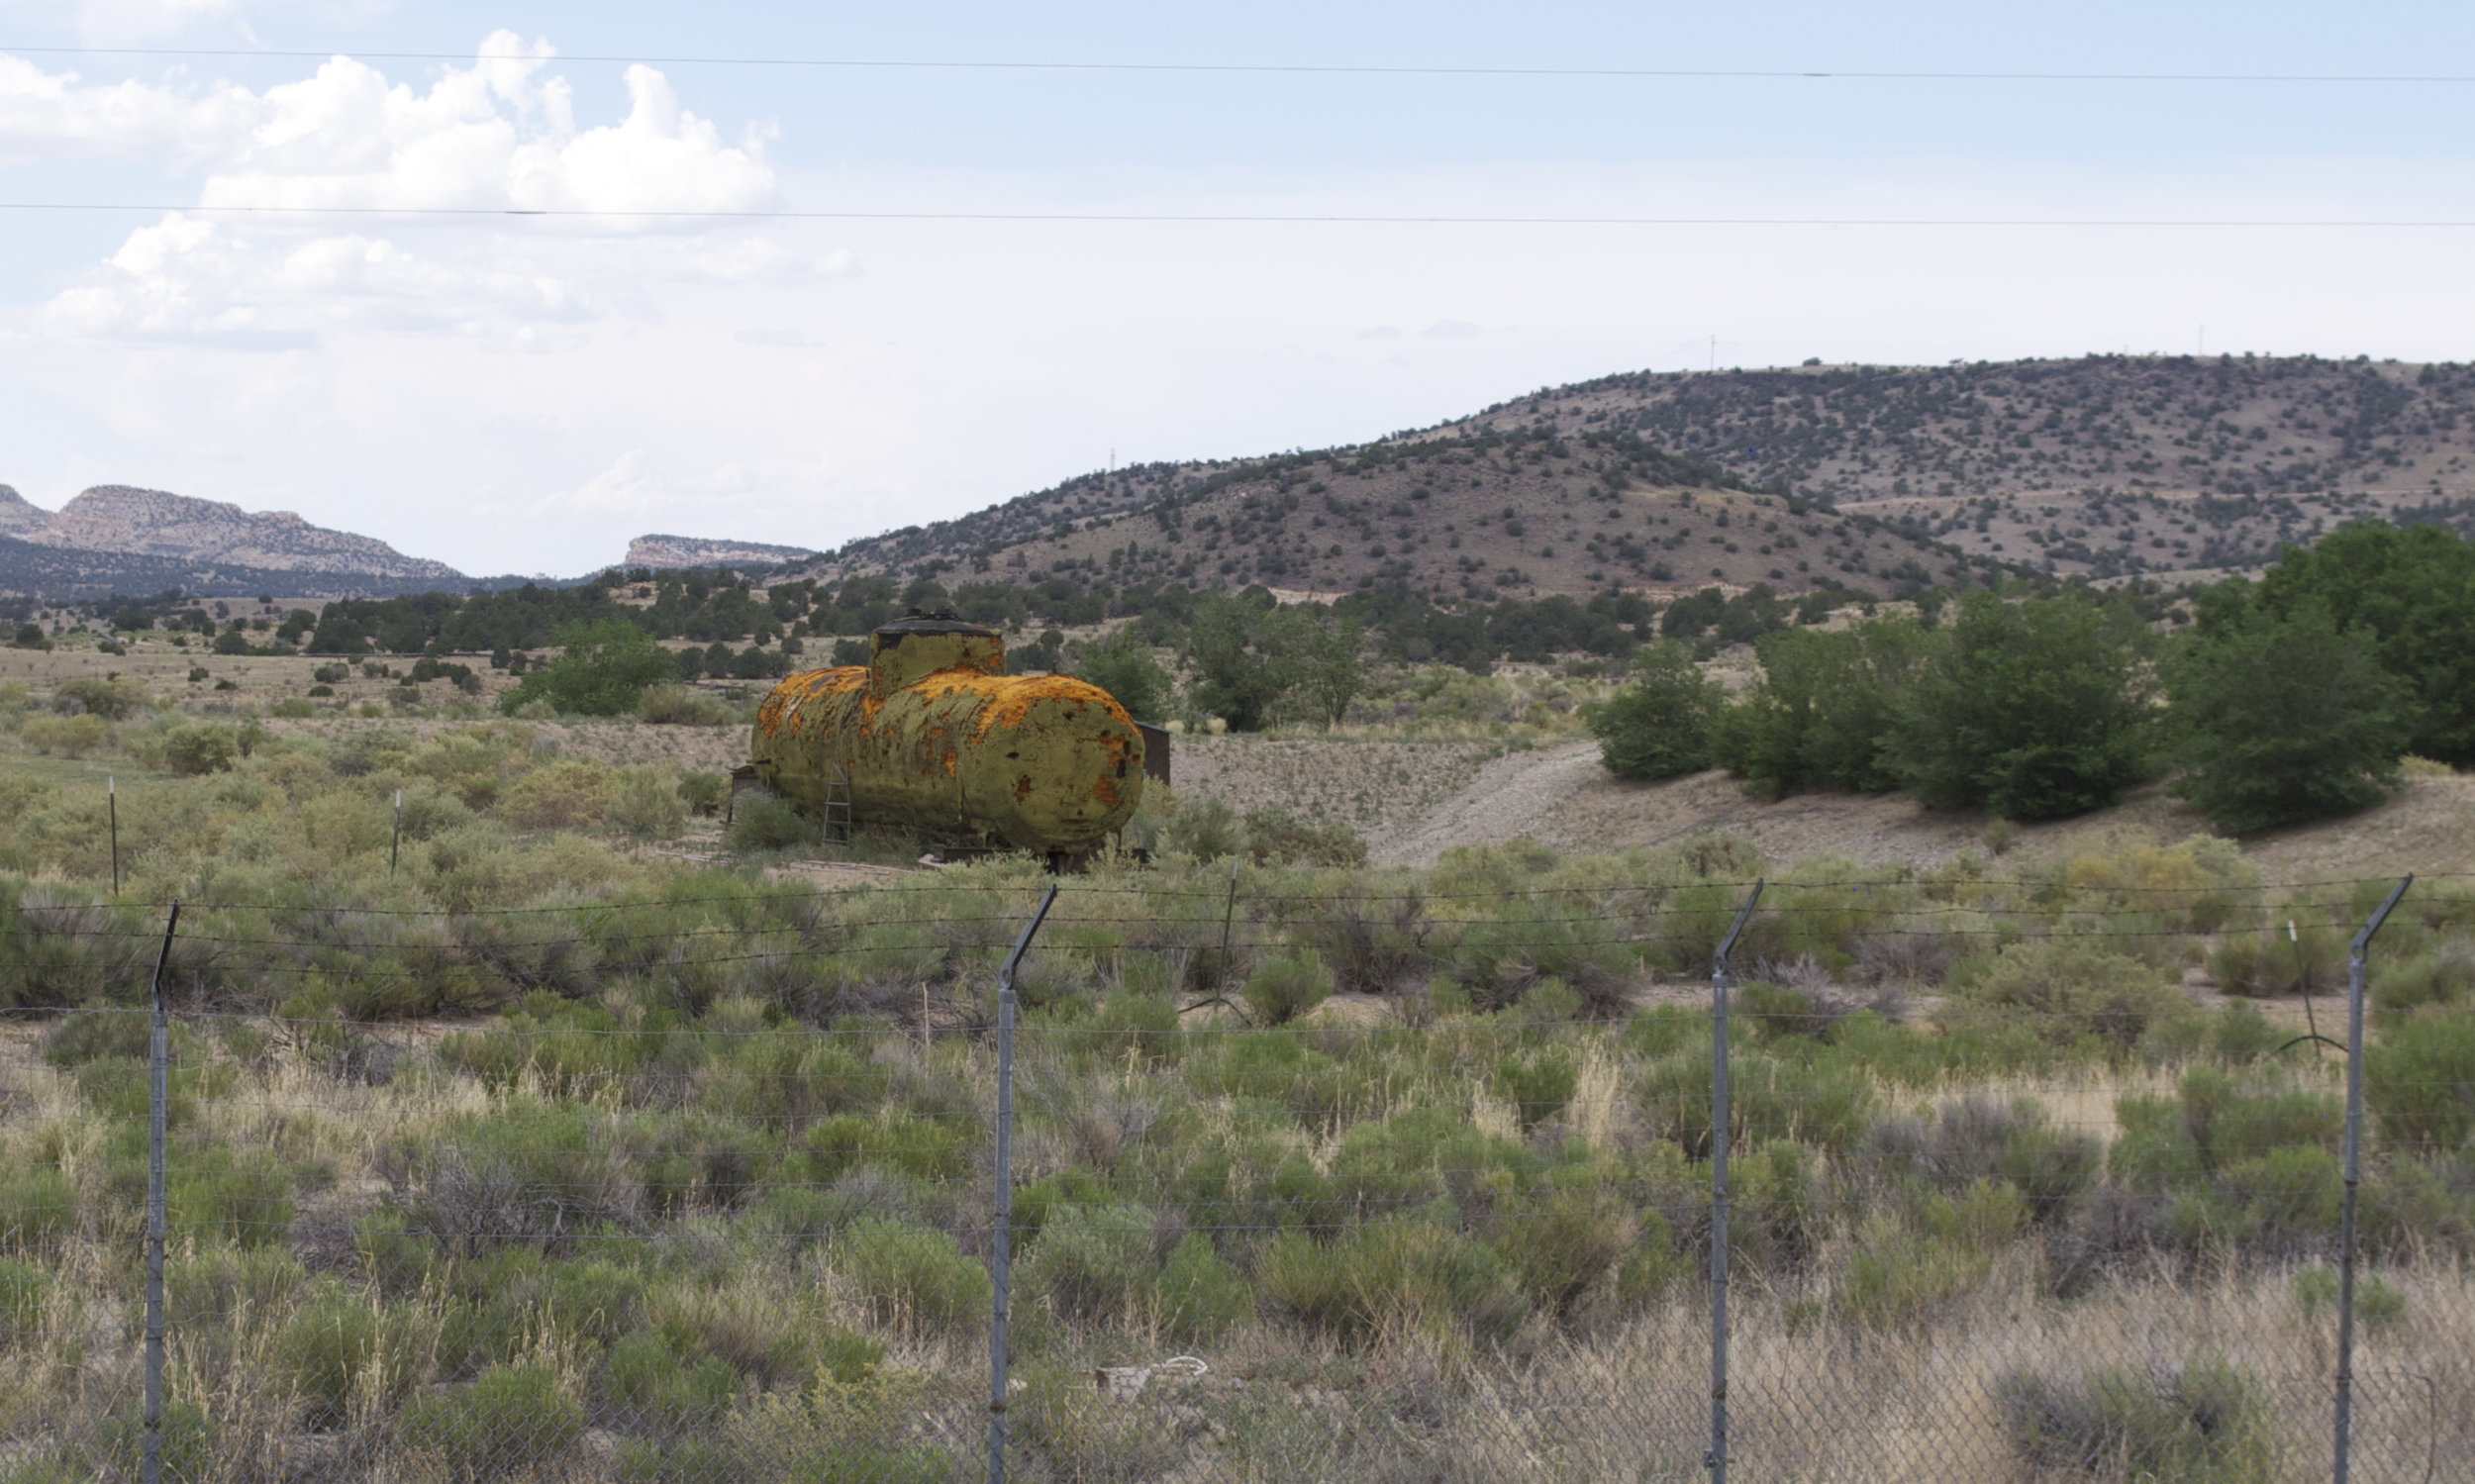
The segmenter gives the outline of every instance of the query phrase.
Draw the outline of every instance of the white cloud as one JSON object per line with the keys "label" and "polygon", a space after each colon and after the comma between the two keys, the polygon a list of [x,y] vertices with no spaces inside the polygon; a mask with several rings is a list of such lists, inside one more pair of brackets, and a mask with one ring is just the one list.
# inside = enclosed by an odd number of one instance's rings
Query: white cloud
{"label": "white cloud", "polygon": [[181,163],[198,163],[229,150],[257,119],[262,102],[248,89],[223,83],[186,93],[134,80],[102,85],[84,85],[75,71],[50,72],[23,58],[0,53],[0,160],[55,158],[65,153],[116,155],[164,154]]}
{"label": "white cloud", "polygon": [[[579,129],[571,87],[548,70],[553,49],[501,31],[486,39],[471,66],[447,68],[423,92],[348,57],[332,58],[308,78],[256,92],[222,84],[190,94],[135,83],[100,89],[0,56],[0,148],[152,150],[206,163],[203,207],[621,211],[626,213],[759,209],[773,198],[774,178],[756,132],[736,146],[681,103],[659,72],[628,69],[629,112],[618,123]],[[53,336],[216,340],[239,346],[293,345],[351,330],[497,336],[513,348],[574,349],[574,324],[605,314],[658,315],[650,281],[787,285],[850,271],[849,254],[796,250],[744,227],[627,216],[431,235],[416,251],[375,223],[352,233],[326,232],[329,222],[175,213],[134,232],[112,256],[46,305],[39,320]]]}
{"label": "white cloud", "polygon": [[570,84],[544,71],[554,53],[548,44],[500,31],[485,40],[473,67],[448,69],[423,94],[350,57],[332,58],[309,79],[270,87],[258,101],[258,117],[203,184],[200,204],[214,207],[450,208],[631,213],[750,211],[770,203],[775,181],[758,133],[729,145],[713,122],[683,108],[665,76],[643,65],[628,68],[629,113],[617,124],[578,130]]}
{"label": "white cloud", "polygon": [[56,296],[44,310],[44,326],[57,335],[192,339],[224,337],[246,344],[297,344],[325,333],[349,329],[479,333],[526,324],[581,320],[591,312],[582,295],[555,277],[426,260],[387,241],[355,235],[325,236],[289,243],[263,243],[216,222],[175,214],[158,224],[138,230],[90,280]]}

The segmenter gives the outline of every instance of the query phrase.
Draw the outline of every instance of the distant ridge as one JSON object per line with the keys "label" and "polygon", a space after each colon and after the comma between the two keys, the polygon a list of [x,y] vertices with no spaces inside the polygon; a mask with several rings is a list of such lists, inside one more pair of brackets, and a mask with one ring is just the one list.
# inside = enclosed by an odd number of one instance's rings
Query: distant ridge
{"label": "distant ridge", "polygon": [[25,501],[14,487],[0,483],[0,536],[22,538],[39,531],[51,519],[50,514]]}
{"label": "distant ridge", "polygon": [[631,567],[675,568],[722,564],[776,564],[809,559],[821,554],[812,548],[752,542],[653,534],[639,537],[630,544],[624,564]]}
{"label": "distant ridge", "polygon": [[0,589],[49,596],[187,589],[279,591],[300,596],[335,596],[421,591],[469,585],[465,575],[442,562],[408,556],[374,539],[312,525],[290,512],[248,512],[237,505],[129,486],[103,485],[83,491],[55,514],[29,504],[9,486],[0,486]]}

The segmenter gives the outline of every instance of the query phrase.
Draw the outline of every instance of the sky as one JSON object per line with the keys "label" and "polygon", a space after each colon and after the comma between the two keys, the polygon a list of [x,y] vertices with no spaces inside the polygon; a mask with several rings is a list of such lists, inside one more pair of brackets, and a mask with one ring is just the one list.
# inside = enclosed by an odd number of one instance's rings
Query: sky
{"label": "sky", "polygon": [[[91,484],[127,483],[300,514],[476,573],[585,573],[651,532],[819,546],[959,514],[1103,466],[1341,445],[1445,420],[1539,387],[1628,370],[2198,350],[2444,359],[2475,356],[2475,60],[2463,80],[2224,81],[2225,75],[2426,77],[2475,53],[2475,7],[2425,3],[1877,4],[1434,3],[734,5],[351,0],[0,0],[0,482],[52,509]],[[996,220],[1007,216],[1658,218],[1663,223]],[[2091,226],[2121,223],[2465,223],[2469,226]],[[1786,75],[1578,76],[1571,69]]]}

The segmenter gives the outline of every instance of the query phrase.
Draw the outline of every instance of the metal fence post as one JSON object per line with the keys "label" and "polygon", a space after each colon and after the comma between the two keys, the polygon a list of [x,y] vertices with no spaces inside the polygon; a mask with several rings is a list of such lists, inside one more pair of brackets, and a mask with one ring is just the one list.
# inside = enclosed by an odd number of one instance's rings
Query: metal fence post
{"label": "metal fence post", "polygon": [[403,791],[400,787],[395,791],[390,845],[389,868],[391,878],[396,873],[400,848]]}
{"label": "metal fence post", "polygon": [[116,776],[107,776],[107,809],[109,824],[109,845],[112,892],[116,897],[120,891],[120,876],[118,843]]}
{"label": "metal fence post", "polygon": [[2366,969],[2369,943],[2415,879],[2411,873],[2400,880],[2351,940],[2349,954],[2347,1061],[2343,1144],[2343,1184],[2340,1231],[2340,1277],[2333,1453],[2334,1484],[2349,1484],[2355,1304],[2354,1300],[2357,1260],[2357,1212],[2361,1167],[2361,1138]]}
{"label": "metal fence post", "polygon": [[1725,1484],[1728,1467],[1729,1322],[1728,1315],[1730,1196],[1728,1178],[1730,1104],[1729,1057],[1729,958],[1765,885],[1757,879],[1715,951],[1713,965],[1713,1083],[1711,1109],[1712,1246],[1711,1257],[1711,1410],[1710,1442],[1705,1461],[1715,1484]]}
{"label": "metal fence post", "polygon": [[997,1086],[991,1262],[990,1384],[987,1472],[988,1484],[1003,1484],[1006,1473],[1009,1363],[1010,1248],[1012,1209],[1012,1145],[1014,1111],[1014,1036],[1018,1004],[1015,981],[1022,961],[1057,895],[1058,884],[1050,882],[1001,968],[999,979],[997,1045]]}
{"label": "metal fence post", "polygon": [[168,1023],[164,990],[164,974],[177,924],[179,905],[176,901],[169,908],[165,932],[150,985],[148,1150],[146,1236],[144,1395],[141,1484],[159,1484],[161,1473],[164,1352],[163,1277],[166,1213]]}

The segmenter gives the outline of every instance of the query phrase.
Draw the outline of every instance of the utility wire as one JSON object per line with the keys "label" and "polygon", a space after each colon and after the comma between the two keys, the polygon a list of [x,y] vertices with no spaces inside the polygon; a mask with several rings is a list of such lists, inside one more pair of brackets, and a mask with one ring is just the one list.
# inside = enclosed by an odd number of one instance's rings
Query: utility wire
{"label": "utility wire", "polygon": [[0,212],[182,213],[278,217],[291,216],[605,219],[610,220],[815,221],[1003,223],[1699,227],[2276,230],[2461,230],[2475,227],[2475,218],[2319,219],[2294,218],[2069,218],[1599,216],[1431,214],[779,210],[237,205],[90,202],[0,202]]}
{"label": "utility wire", "polygon": [[1629,80],[1785,80],[2409,85],[2461,85],[2475,82],[2475,73],[2247,73],[2202,72],[1737,68],[1690,68],[1163,62],[1071,60],[737,56],[556,53],[546,57],[450,51],[156,47],[41,46],[0,48],[0,51],[29,55],[95,55],[327,60],[341,55],[362,60],[472,62],[478,60],[552,60],[577,63],[918,71],[996,71],[1330,76],[1416,76],[1497,78],[1591,78]]}

